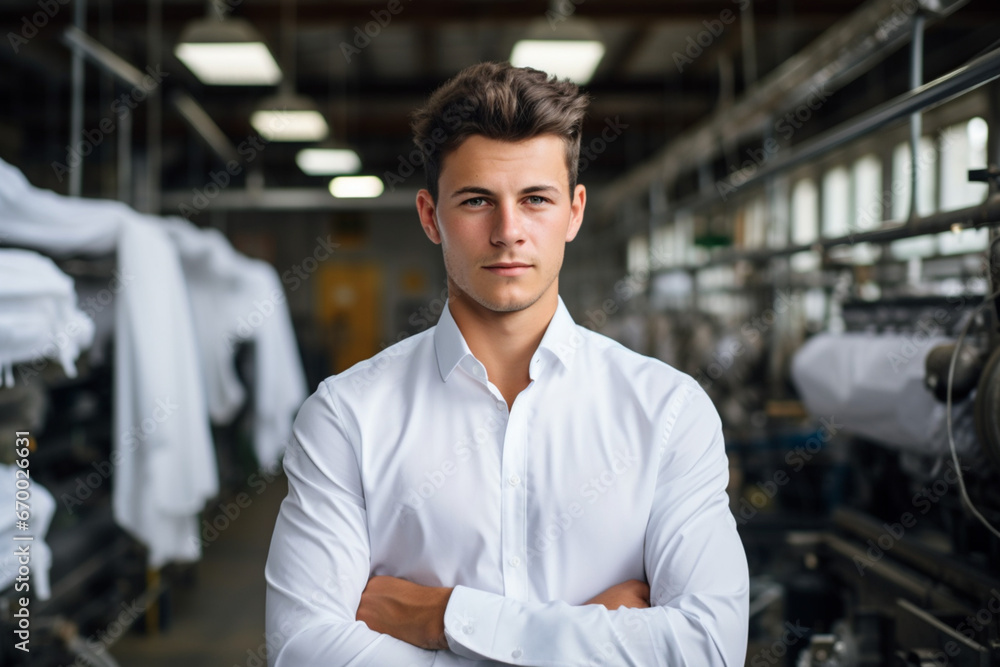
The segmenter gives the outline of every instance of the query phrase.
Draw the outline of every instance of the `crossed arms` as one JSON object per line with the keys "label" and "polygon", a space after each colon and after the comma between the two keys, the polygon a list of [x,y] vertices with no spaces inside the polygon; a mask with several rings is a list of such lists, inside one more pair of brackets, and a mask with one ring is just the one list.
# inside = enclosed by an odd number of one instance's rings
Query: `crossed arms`
{"label": "crossed arms", "polygon": [[[448,587],[427,587],[399,578],[387,576],[377,576],[370,579],[363,593],[357,614],[357,620],[362,621],[374,631],[385,634],[420,648],[431,650],[448,649],[444,620],[445,611],[453,589]],[[614,586],[583,604],[601,604],[611,611],[623,606],[630,608],[646,608],[650,607],[648,583],[637,580],[630,580]]]}
{"label": "crossed arms", "polygon": [[[460,585],[450,588],[426,587],[392,577],[370,577],[371,559],[366,509],[357,456],[330,394],[323,387],[303,404],[284,463],[289,485],[275,528],[265,573],[267,584],[266,631],[269,667],[432,667],[510,664],[556,667],[590,663],[682,667],[735,667],[745,662],[749,584],[746,560],[725,491],[729,471],[718,418],[705,419],[705,393],[695,384],[678,413],[661,460],[645,537],[644,566],[649,586],[633,581],[614,586],[579,607],[560,600],[545,602],[524,601]],[[669,446],[675,437],[683,446]]]}

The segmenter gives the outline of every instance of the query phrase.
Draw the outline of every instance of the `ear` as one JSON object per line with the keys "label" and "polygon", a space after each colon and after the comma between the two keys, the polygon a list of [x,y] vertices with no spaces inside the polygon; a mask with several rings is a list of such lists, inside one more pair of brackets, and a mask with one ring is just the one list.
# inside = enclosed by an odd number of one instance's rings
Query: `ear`
{"label": "ear", "polygon": [[577,184],[574,190],[574,196],[571,203],[571,215],[569,225],[567,229],[566,242],[572,241],[577,234],[581,226],[583,219],[586,200],[586,191],[585,186],[581,184]]}
{"label": "ear", "polygon": [[430,192],[426,189],[421,189],[417,194],[416,201],[416,205],[421,225],[425,233],[432,242],[436,244],[441,244],[441,238],[440,231],[437,224],[436,207]]}

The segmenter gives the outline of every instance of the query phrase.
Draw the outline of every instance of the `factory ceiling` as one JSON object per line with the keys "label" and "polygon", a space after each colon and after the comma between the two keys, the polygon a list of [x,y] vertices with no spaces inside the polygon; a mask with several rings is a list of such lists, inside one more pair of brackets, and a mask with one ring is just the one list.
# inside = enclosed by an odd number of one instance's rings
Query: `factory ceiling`
{"label": "factory ceiling", "polygon": [[[329,126],[328,143],[352,147],[361,158],[363,173],[398,172],[401,157],[412,151],[408,114],[438,85],[462,68],[482,60],[507,60],[515,43],[540,25],[556,25],[566,20],[587,22],[605,45],[605,53],[586,89],[594,96],[584,135],[597,136],[611,118],[633,129],[608,146],[583,180],[591,186],[607,184],[730,101],[862,5],[858,0],[756,0],[749,21],[740,21],[740,10],[751,0],[568,0],[552,3],[536,0],[391,0],[347,2],[256,0],[222,0],[226,15],[248,21],[263,37],[297,93],[313,99]],[[277,86],[213,86],[202,83],[173,53],[185,27],[208,14],[205,0],[88,0],[83,31],[142,72],[162,72],[160,164],[163,190],[182,190],[200,182],[222,162],[169,101],[180,92],[195,100],[235,147],[256,134],[249,117],[262,100],[279,92]],[[0,156],[20,166],[37,184],[66,192],[66,184],[52,162],[66,159],[70,133],[71,53],[62,34],[74,21],[74,3],[51,0],[8,0],[0,3],[0,23],[5,37],[0,52]],[[927,35],[926,77],[942,74],[996,39],[995,28],[1000,16],[994,0],[973,0]],[[845,114],[908,88],[907,49],[900,49],[857,82],[850,102],[830,106],[831,120],[841,105]],[[257,168],[268,187],[323,187],[323,178],[306,175],[296,166],[295,155],[305,144],[274,144],[261,153]],[[115,118],[114,103],[130,90],[91,63],[86,65],[84,129],[99,128],[104,117]],[[84,178],[84,195],[114,196],[116,148],[111,140],[95,145]],[[135,104],[132,142],[139,166],[149,139],[150,108],[144,99]],[[419,174],[408,185],[419,187]]]}

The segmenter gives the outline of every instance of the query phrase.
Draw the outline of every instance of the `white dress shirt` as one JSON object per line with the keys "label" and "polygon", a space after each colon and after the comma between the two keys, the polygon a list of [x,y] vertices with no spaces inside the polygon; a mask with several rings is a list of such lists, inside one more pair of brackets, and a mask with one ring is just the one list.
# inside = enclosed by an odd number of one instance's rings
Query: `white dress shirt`
{"label": "white dress shirt", "polygon": [[[529,367],[530,382],[510,408],[470,349],[446,306],[436,325],[321,383],[299,412],[284,463],[290,489],[280,508],[266,567],[266,632],[270,667],[418,667],[464,665],[607,665],[733,667],[744,664],[748,624],[748,567],[727,496],[728,466],[718,413],[701,387],[688,375],[575,324],[561,299]],[[426,651],[370,629],[355,616],[369,576],[397,576],[422,585],[454,587],[444,617],[449,650]],[[652,608],[612,610],[583,602],[628,578],[649,581]]]}

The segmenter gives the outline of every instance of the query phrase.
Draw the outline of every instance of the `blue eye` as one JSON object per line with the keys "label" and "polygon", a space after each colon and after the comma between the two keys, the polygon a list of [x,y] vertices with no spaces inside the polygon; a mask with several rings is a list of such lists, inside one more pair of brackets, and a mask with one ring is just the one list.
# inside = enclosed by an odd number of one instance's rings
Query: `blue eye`
{"label": "blue eye", "polygon": [[[478,198],[472,198],[467,200],[462,204],[469,204],[472,202],[485,202],[485,199],[481,197],[476,197]],[[472,207],[480,207],[480,205],[478,205],[472,204]]]}
{"label": "blue eye", "polygon": [[548,201],[549,200],[544,197],[540,196],[531,196],[530,195],[529,200],[537,200],[530,203],[536,204],[540,204],[544,203]]}

